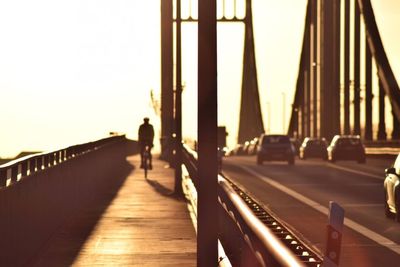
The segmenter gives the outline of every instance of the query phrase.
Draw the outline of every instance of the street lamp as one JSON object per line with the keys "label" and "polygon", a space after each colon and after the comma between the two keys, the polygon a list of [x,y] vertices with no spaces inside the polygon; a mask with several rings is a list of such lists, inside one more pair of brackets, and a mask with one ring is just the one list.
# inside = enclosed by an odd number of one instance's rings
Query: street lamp
{"label": "street lamp", "polygon": [[268,123],[267,133],[270,134],[271,132],[271,115],[270,102],[267,102],[266,105],[267,105],[267,109]]}
{"label": "street lamp", "polygon": [[282,109],[283,115],[282,113],[283,118],[282,122],[283,128],[283,133],[285,133],[286,127],[286,93],[284,92],[282,92]]}

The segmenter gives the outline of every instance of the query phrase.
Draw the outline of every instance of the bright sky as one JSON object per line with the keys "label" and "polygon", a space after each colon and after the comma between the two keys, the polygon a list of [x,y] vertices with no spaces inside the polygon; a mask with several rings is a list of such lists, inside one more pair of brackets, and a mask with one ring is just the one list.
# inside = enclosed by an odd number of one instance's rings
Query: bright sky
{"label": "bright sky", "polygon": [[[0,0],[0,89],[1,93],[0,118],[0,157],[13,156],[24,150],[48,150],[105,137],[110,131],[127,133],[130,138],[137,138],[137,128],[144,116],[149,116],[157,131],[160,127],[159,119],[151,106],[150,89],[154,90],[157,98],[160,94],[160,0],[71,0],[67,1],[53,0]],[[267,102],[271,103],[271,131],[281,132],[282,105],[284,93],[286,100],[286,120],[288,120],[298,68],[305,16],[306,0],[253,0],[256,51],[260,93],[265,128],[268,129]],[[219,124],[227,126],[231,145],[237,135],[243,53],[243,24],[223,24],[218,27],[219,65]],[[186,24],[183,28],[183,80],[186,86],[183,96],[184,106],[183,135],[195,137],[196,131],[197,38],[194,25]],[[372,0],[385,46],[396,75],[400,78],[400,50],[398,37],[400,2],[396,0]]]}

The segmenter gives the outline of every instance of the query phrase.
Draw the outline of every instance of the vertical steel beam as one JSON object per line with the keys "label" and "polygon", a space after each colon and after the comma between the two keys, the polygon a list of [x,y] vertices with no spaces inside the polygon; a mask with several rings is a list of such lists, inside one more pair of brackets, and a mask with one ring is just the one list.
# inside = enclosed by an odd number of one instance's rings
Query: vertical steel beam
{"label": "vertical steel beam", "polygon": [[386,140],[387,138],[386,130],[385,117],[385,92],[381,81],[379,79],[379,117],[378,140]]}
{"label": "vertical steel beam", "polygon": [[304,101],[305,111],[305,120],[306,136],[310,136],[311,130],[311,107],[312,95],[311,97],[313,83],[312,62],[313,50],[312,52],[313,44],[313,34],[312,16],[311,12],[312,8],[312,1],[307,6],[308,9],[307,14],[310,14],[310,18],[306,26],[307,28],[306,48],[305,55],[305,61],[304,92],[305,92],[304,97],[305,103]]}
{"label": "vertical steel beam", "polygon": [[217,266],[218,255],[217,234],[217,177],[218,173],[217,158],[217,55],[216,0],[203,0],[198,2],[199,17],[198,21],[198,173],[199,177],[198,190],[198,221],[197,266],[202,267]]}
{"label": "vertical steel beam", "polygon": [[162,0],[161,3],[161,158],[171,160],[173,144],[172,136],[173,128],[173,107],[174,103],[173,88],[173,7],[172,0]]}
{"label": "vertical steel beam", "polygon": [[372,140],[373,136],[372,121],[373,121],[372,116],[372,97],[373,99],[372,92],[372,57],[370,49],[368,45],[368,40],[366,37],[365,63],[365,81],[366,85],[365,98],[365,129],[364,136],[365,140]]}
{"label": "vertical steel beam", "polygon": [[322,14],[321,30],[322,34],[321,43],[321,77],[322,81],[321,94],[321,114],[320,118],[321,132],[321,136],[331,139],[336,134],[340,134],[340,0],[322,0],[321,10]]}
{"label": "vertical steel beam", "polygon": [[308,61],[309,63],[309,49],[307,45],[306,54],[306,67],[304,71],[304,77],[303,82],[304,80],[303,89],[303,120],[302,118],[303,125],[304,137],[308,137],[309,135],[309,127],[310,123],[309,110],[310,104],[309,106],[310,101],[309,94],[310,90],[309,81]]}
{"label": "vertical steel beam", "polygon": [[334,38],[333,36],[334,44],[333,67],[334,71],[333,72],[333,82],[332,95],[333,93],[332,103],[333,119],[331,127],[331,131],[332,135],[336,134],[341,133],[341,125],[340,120],[341,116],[340,93],[340,80],[341,74],[340,76],[341,54],[341,0],[335,0],[333,4],[333,18]]}
{"label": "vertical steel beam", "polygon": [[392,108],[393,123],[393,127],[392,134],[391,136],[392,140],[399,140],[400,138],[400,122],[397,118],[394,109]]}
{"label": "vertical steel beam", "polygon": [[350,134],[350,0],[345,0],[344,3],[345,7],[344,22],[344,134]]}
{"label": "vertical steel beam", "polygon": [[175,107],[175,132],[176,136],[175,141],[175,180],[174,193],[178,196],[183,196],[182,183],[182,125],[182,102],[181,98],[182,92],[182,68],[181,51],[182,53],[181,44],[181,0],[177,0],[176,3],[176,53],[176,84]]}
{"label": "vertical steel beam", "polygon": [[312,9],[311,18],[313,26],[313,33],[312,37],[313,39],[312,60],[311,65],[313,76],[313,85],[312,89],[313,98],[312,102],[313,110],[312,118],[313,126],[312,124],[313,131],[312,135],[317,138],[318,134],[318,60],[318,4],[318,0],[312,0]]}
{"label": "vertical steel beam", "polygon": [[353,133],[359,136],[360,132],[360,11],[359,6],[357,1],[354,1],[354,89],[354,124]]}

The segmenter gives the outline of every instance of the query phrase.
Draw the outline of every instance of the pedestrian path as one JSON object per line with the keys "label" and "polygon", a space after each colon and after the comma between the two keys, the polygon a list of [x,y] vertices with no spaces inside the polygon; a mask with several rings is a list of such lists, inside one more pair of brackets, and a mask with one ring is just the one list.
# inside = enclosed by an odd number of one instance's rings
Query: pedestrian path
{"label": "pedestrian path", "polygon": [[174,184],[174,174],[173,169],[165,167],[166,163],[154,158],[153,163],[153,170],[149,172],[149,176],[145,180],[143,171],[139,167],[139,156],[132,156],[127,159],[132,168],[128,176],[121,181],[121,187],[117,188],[110,186],[98,201],[88,209],[80,211],[65,224],[60,229],[48,242],[46,246],[32,262],[31,266],[186,266],[196,266],[196,236],[185,201],[177,198],[172,195]]}

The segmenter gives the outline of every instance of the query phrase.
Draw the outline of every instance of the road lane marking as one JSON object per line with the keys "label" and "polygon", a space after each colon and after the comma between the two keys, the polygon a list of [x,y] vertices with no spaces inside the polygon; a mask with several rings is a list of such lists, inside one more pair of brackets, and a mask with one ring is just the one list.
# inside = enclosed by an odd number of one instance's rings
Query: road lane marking
{"label": "road lane marking", "polygon": [[356,170],[341,166],[335,165],[331,163],[326,163],[326,166],[337,169],[342,170],[356,174],[366,176],[383,181],[384,179],[383,175],[381,176],[376,175],[362,171],[360,171]]}
{"label": "road lane marking", "polygon": [[[316,202],[293,190],[281,184],[266,176],[262,175],[246,166],[239,166],[239,167],[258,178],[262,180],[271,186],[287,194],[301,202],[322,213],[328,217],[329,212],[328,208]],[[344,219],[344,224],[348,227],[369,239],[374,241],[380,245],[383,246],[400,255],[400,245],[399,245],[387,238],[375,232],[352,220],[347,218]]]}

